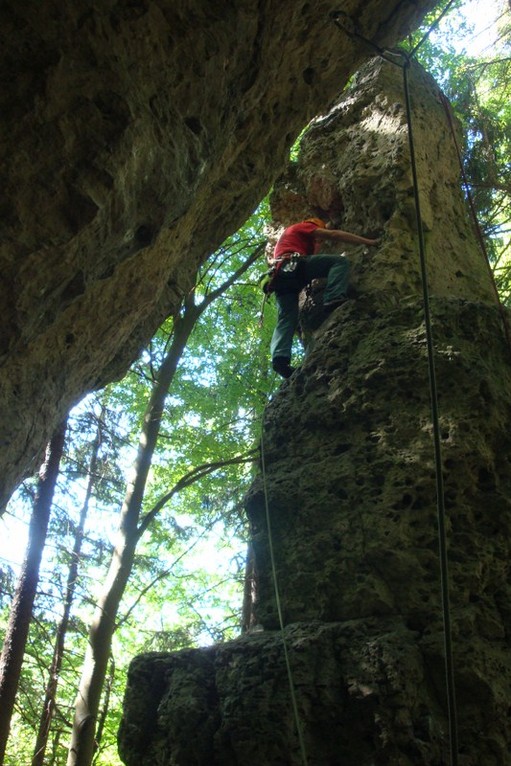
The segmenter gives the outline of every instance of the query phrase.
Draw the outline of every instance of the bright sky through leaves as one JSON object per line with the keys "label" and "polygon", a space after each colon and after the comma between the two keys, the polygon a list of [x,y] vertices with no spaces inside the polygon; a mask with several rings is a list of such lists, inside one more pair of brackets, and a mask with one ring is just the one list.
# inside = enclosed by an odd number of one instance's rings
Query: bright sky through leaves
{"label": "bright sky through leaves", "polygon": [[[505,12],[510,12],[506,0],[467,0],[460,9],[447,14],[440,24],[438,30],[434,30],[431,35],[431,40],[441,45],[443,36],[447,29],[452,32],[451,44],[458,53],[465,53],[472,56],[490,56],[495,50],[498,37],[498,21]],[[465,23],[467,28],[463,29]]]}

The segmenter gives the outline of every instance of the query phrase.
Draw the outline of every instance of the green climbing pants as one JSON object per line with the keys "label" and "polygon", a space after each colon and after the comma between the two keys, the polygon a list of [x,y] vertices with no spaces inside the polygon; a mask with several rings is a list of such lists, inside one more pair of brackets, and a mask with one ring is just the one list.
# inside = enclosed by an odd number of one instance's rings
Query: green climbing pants
{"label": "green climbing pants", "polygon": [[316,254],[318,255],[302,256],[298,261],[294,272],[280,272],[275,281],[275,292],[278,310],[277,323],[272,337],[270,349],[272,358],[282,357],[290,360],[293,337],[298,324],[298,296],[300,291],[315,278],[328,278],[323,297],[324,303],[344,299],[347,292],[350,266],[348,258],[342,255]]}

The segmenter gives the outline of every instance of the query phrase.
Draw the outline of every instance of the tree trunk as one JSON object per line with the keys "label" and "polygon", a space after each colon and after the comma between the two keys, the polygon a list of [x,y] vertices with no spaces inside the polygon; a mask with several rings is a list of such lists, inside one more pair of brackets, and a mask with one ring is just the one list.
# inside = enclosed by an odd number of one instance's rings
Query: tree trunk
{"label": "tree trunk", "polygon": [[133,564],[134,555],[140,532],[138,527],[147,478],[158,437],[165,400],[171,382],[195,321],[195,314],[191,313],[185,321],[176,322],[173,341],[169,351],[158,373],[158,377],[145,413],[137,457],[133,471],[133,478],[127,488],[121,512],[118,539],[112,557],[109,570],[89,632],[89,638],[76,702],[71,741],[67,762],[67,766],[90,766],[94,754],[96,725],[102,691],[119,607]]}
{"label": "tree trunk", "polygon": [[40,470],[36,496],[29,528],[29,540],[26,553],[11,609],[0,662],[0,763],[3,763],[15,700],[38,582],[41,559],[46,540],[48,526],[55,488],[59,472],[59,468],[64,446],[67,422],[63,422],[49,443],[47,448],[45,461]]}
{"label": "tree trunk", "polygon": [[95,754],[93,762],[95,764],[98,758],[101,754],[101,746],[105,727],[110,707],[110,703],[111,693],[115,677],[115,663],[112,655],[110,658],[110,666],[105,686],[105,692],[103,696],[103,704],[98,718],[98,722],[95,739]]}
{"label": "tree trunk", "polygon": [[89,633],[89,640],[76,701],[70,749],[68,755],[67,766],[90,766],[94,752],[94,737],[97,717],[118,610],[132,569],[135,550],[139,539],[160,508],[159,503],[140,521],[146,483],[158,437],[164,410],[165,400],[185,347],[198,319],[210,304],[227,290],[237,279],[243,275],[260,254],[263,246],[257,246],[243,264],[221,285],[207,294],[200,304],[195,304],[193,292],[185,299],[183,315],[175,319],[172,342],[159,370],[156,382],[146,409],[132,480],[128,485],[120,515],[120,524],[117,543],[114,550],[109,570]]}
{"label": "tree trunk", "polygon": [[265,480],[257,478],[247,499],[256,567],[255,622],[265,630],[210,649],[135,658],[130,671],[119,742],[121,755],[127,766],[231,766],[303,764],[276,607],[266,511],[267,500],[288,657],[306,754],[314,766],[434,766],[458,763],[511,766],[511,734],[508,726],[511,622],[510,550],[511,508],[511,361],[491,280],[468,217],[447,120],[437,87],[416,64],[410,68],[411,100],[432,317],[449,569],[447,609],[451,618],[460,751],[452,753],[447,704],[444,616],[441,595],[437,492],[427,345],[402,70],[379,60],[359,71],[351,88],[328,115],[316,121],[305,138],[298,163],[273,193],[272,209],[279,224],[289,224],[319,207],[337,216],[342,229],[368,235],[383,232],[382,245],[375,251],[351,248],[352,283],[359,295],[327,315],[320,307],[301,315],[310,336],[309,351],[300,368],[280,389],[266,409],[264,424]]}
{"label": "tree trunk", "polygon": [[35,747],[32,759],[32,766],[43,766],[48,739],[55,706],[56,696],[59,679],[64,653],[64,647],[76,586],[85,524],[88,513],[90,500],[97,480],[97,468],[99,451],[103,438],[102,434],[103,426],[104,409],[102,409],[97,425],[97,432],[91,447],[91,454],[88,470],[88,481],[85,496],[76,530],[65,592],[63,612],[56,634],[52,662],[49,673]]}

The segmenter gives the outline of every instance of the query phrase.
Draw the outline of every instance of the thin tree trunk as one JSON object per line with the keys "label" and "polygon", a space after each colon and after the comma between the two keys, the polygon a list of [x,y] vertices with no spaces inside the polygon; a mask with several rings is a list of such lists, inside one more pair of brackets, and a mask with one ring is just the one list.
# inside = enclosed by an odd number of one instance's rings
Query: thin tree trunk
{"label": "thin tree trunk", "polygon": [[75,534],[74,543],[67,580],[62,617],[58,626],[55,640],[54,651],[47,684],[40,722],[32,759],[32,766],[43,766],[50,729],[56,702],[56,695],[63,658],[65,639],[67,632],[72,605],[75,593],[85,523],[87,518],[90,500],[97,478],[97,467],[99,450],[102,443],[104,408],[102,408],[98,421],[96,435],[92,444],[92,448],[88,471],[88,481],[84,500]]}
{"label": "thin tree trunk", "polygon": [[62,729],[58,729],[54,733],[51,744],[51,754],[47,760],[47,766],[54,766],[57,762],[57,754],[59,750],[60,744],[60,740],[62,736]]}
{"label": "thin tree trunk", "polygon": [[121,512],[120,527],[107,578],[89,632],[89,639],[76,702],[71,742],[67,762],[67,766],[89,766],[94,755],[96,721],[119,607],[133,564],[134,553],[139,536],[138,525],[147,478],[158,437],[166,395],[180,359],[196,320],[194,311],[176,322],[173,341],[169,351],[158,373],[158,378],[146,410],[132,482],[128,485]]}
{"label": "thin tree trunk", "polygon": [[101,744],[104,731],[109,710],[111,693],[115,677],[115,662],[112,654],[110,657],[110,668],[106,684],[105,693],[103,699],[103,705],[99,716],[95,742],[95,751],[94,764],[101,753]]}
{"label": "thin tree trunk", "polygon": [[153,509],[139,525],[146,483],[160,429],[166,397],[185,347],[198,319],[209,305],[222,294],[244,273],[260,254],[264,246],[260,244],[237,271],[219,287],[208,294],[199,305],[194,304],[193,293],[185,299],[185,311],[181,317],[176,318],[171,346],[160,368],[145,414],[132,481],[128,484],[120,516],[120,526],[103,592],[99,598],[91,627],[76,703],[70,747],[66,766],[90,766],[94,753],[96,723],[119,606],[132,570],[135,551],[138,540],[157,511]]}
{"label": "thin tree trunk", "polygon": [[63,421],[49,443],[47,448],[45,461],[40,470],[36,496],[29,529],[29,541],[11,610],[0,661],[0,763],[3,764],[6,747],[29,629],[33,605],[39,580],[39,570],[46,539],[54,492],[59,472],[60,461],[63,453],[67,421]]}

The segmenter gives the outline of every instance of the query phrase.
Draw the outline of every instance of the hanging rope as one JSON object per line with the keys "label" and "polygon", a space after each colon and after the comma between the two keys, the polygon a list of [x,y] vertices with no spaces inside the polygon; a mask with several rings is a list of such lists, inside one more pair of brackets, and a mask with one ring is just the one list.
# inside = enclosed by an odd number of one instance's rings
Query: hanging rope
{"label": "hanging rope", "polygon": [[[437,501],[437,516],[442,612],[444,635],[445,667],[449,736],[450,766],[458,766],[458,741],[457,718],[449,592],[449,581],[446,526],[445,496],[443,483],[440,422],[434,358],[434,351],[425,250],[415,152],[408,76],[410,64],[410,55],[401,50],[393,51],[380,49],[377,45],[360,34],[351,20],[351,30],[346,21],[348,17],[341,11],[331,15],[337,26],[350,37],[356,37],[363,41],[383,58],[403,70],[405,98],[416,216],[423,295],[423,300],[427,347],[434,454]],[[439,18],[435,21],[426,34],[414,48],[411,55],[414,55],[453,3],[450,1]],[[395,57],[401,57],[404,63],[399,63]],[[342,17],[344,26],[339,22]]]}
{"label": "hanging rope", "polygon": [[434,355],[434,349],[424,240],[416,164],[408,76],[410,61],[407,57],[403,66],[405,98],[414,193],[416,218],[418,233],[419,249],[428,358],[428,366],[433,432],[437,501],[437,515],[443,622],[444,632],[445,666],[449,725],[451,766],[458,766],[458,744],[456,702],[449,595],[449,583],[446,528],[445,523],[445,497],[443,481],[443,467],[441,451],[441,437]]}
{"label": "hanging rope", "polygon": [[266,465],[264,445],[264,414],[261,426],[261,458],[263,489],[267,530],[273,583],[280,630],[289,685],[293,712],[299,743],[301,758],[303,766],[308,766],[307,754],[304,740],[302,727],[298,709],[295,689],[285,633],[285,629],[277,576],[270,515],[266,470]]}
{"label": "hanging rope", "polygon": [[428,38],[431,33],[438,25],[441,20],[447,13],[451,8],[455,1],[456,0],[449,0],[449,1],[443,10],[439,15],[433,22],[425,34],[412,50],[409,55],[410,59],[414,57],[418,50],[422,45]]}
{"label": "hanging rope", "polygon": [[[363,43],[383,59],[392,63],[396,63],[392,57],[396,55],[402,55],[402,51],[394,51],[390,49],[382,48],[373,41],[364,36],[359,30],[354,20],[345,12],[341,10],[335,10],[330,13],[330,17],[339,29],[353,39],[357,39]],[[425,34],[408,55],[410,59],[415,55],[418,50],[437,26],[441,20],[447,13],[456,0],[450,0],[443,10],[430,26]]]}
{"label": "hanging rope", "polygon": [[[450,609],[445,498],[443,481],[440,422],[434,355],[434,348],[424,239],[413,133],[413,129],[408,77],[411,59],[451,7],[455,0],[450,0],[425,34],[409,54],[401,50],[394,51],[383,49],[360,33],[354,21],[344,11],[333,11],[330,16],[338,28],[350,37],[360,40],[385,60],[402,68],[403,72],[406,109],[418,239],[426,335],[436,480],[438,536],[445,660],[445,668],[449,727],[450,761],[451,766],[458,766],[458,733]],[[303,764],[307,766],[307,758],[287,647],[276,569],[271,528],[264,450],[264,427],[261,431],[261,453],[265,508],[271,564],[275,596],[293,708]],[[506,337],[511,351],[511,336],[507,319],[496,286],[465,175],[458,145],[448,106],[444,101],[460,164],[461,171],[481,246],[486,259],[502,316]],[[404,63],[397,63],[400,56]]]}

